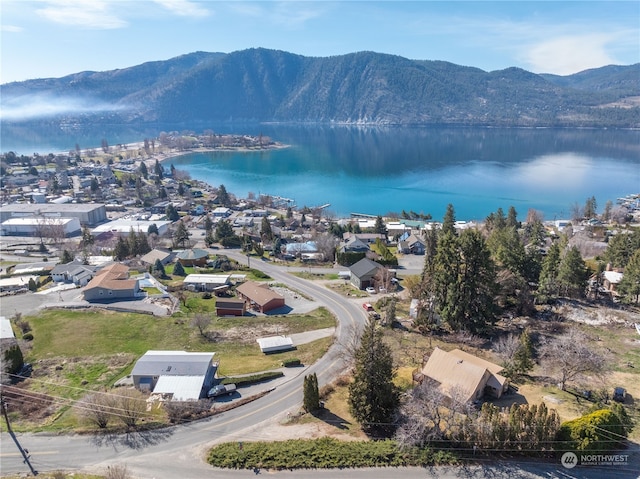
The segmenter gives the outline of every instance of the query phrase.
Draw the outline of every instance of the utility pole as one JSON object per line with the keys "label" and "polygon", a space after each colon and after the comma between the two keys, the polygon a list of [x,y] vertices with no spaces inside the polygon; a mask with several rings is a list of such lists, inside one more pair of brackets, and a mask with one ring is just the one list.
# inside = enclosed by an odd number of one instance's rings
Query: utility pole
{"label": "utility pole", "polygon": [[4,398],[0,398],[0,406],[4,417],[6,422],[8,432],[12,438],[23,457],[23,462],[28,465],[33,476],[37,476],[38,472],[34,469],[29,460],[28,451],[22,448],[17,438],[11,428],[8,416],[5,402]]}

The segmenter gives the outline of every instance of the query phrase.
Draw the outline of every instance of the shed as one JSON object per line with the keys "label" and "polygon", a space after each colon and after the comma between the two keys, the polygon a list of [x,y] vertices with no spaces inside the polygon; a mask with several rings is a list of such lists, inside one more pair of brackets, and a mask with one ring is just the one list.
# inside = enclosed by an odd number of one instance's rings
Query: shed
{"label": "shed", "polygon": [[284,336],[274,336],[272,337],[259,338],[255,341],[257,341],[259,345],[262,352],[266,354],[271,353],[290,350],[294,348],[292,338]]}
{"label": "shed", "polygon": [[247,281],[236,288],[237,294],[260,312],[263,313],[285,306],[285,301],[284,297],[269,288],[267,284],[262,284],[250,281]]}
{"label": "shed", "polygon": [[183,284],[186,286],[190,286],[200,291],[219,291],[227,289],[230,285],[230,275],[226,274],[190,274],[185,277]]}
{"label": "shed", "polygon": [[246,311],[246,304],[244,300],[235,298],[223,299],[218,298],[216,301],[216,316],[243,316]]}

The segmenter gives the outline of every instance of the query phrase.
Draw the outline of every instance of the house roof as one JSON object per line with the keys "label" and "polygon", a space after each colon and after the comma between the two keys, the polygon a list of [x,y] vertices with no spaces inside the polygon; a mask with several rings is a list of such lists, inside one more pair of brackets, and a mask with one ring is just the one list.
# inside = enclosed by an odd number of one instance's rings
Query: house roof
{"label": "house roof", "polygon": [[464,395],[466,401],[473,399],[475,391],[480,387],[485,375],[489,372],[488,384],[497,389],[502,389],[507,379],[499,374],[504,368],[460,350],[456,349],[448,352],[436,347],[423,368],[422,374],[438,382],[440,391],[449,397],[455,389],[459,389]]}
{"label": "house roof", "polygon": [[139,260],[148,264],[154,264],[156,260],[164,261],[168,258],[173,256],[173,252],[166,251],[159,249],[155,249],[142,256]]}
{"label": "house roof", "polygon": [[230,283],[230,275],[216,274],[188,274],[183,281],[184,284],[208,284],[225,285]]}
{"label": "house roof", "polygon": [[216,299],[216,309],[230,309],[241,310],[245,307],[245,302],[240,299],[231,298],[229,299]]}
{"label": "house roof", "polygon": [[285,299],[280,294],[270,289],[267,284],[263,284],[250,281],[247,281],[236,288],[237,292],[241,294],[261,306],[267,304],[274,299]]}
{"label": "house roof", "polygon": [[205,376],[215,353],[211,352],[160,351],[154,350],[150,350],[145,353],[136,363],[132,371],[132,375],[137,376]]}
{"label": "house roof", "polygon": [[56,265],[51,271],[51,275],[68,274],[74,276],[84,272],[92,275],[96,268],[94,266],[86,265],[79,261],[75,260],[69,263]]}
{"label": "house roof", "polygon": [[138,281],[134,279],[128,279],[129,271],[128,267],[119,263],[113,263],[98,271],[92,280],[87,284],[86,289],[87,290],[98,287],[114,290],[125,290],[134,288]]}
{"label": "house roof", "polygon": [[623,273],[614,271],[604,271],[603,275],[607,281],[612,284],[619,284],[623,277]]}
{"label": "house roof", "polygon": [[382,268],[382,265],[367,258],[364,258],[359,261],[353,265],[349,267],[352,274],[360,278],[367,275],[373,274],[380,268]]}
{"label": "house roof", "polygon": [[193,248],[191,249],[187,249],[177,253],[177,258],[184,260],[195,260],[203,258],[208,257],[209,252],[205,250],[197,248]]}
{"label": "house roof", "polygon": [[158,378],[158,380],[153,390],[153,394],[172,394],[172,401],[196,401],[200,399],[205,377],[204,375],[187,376],[163,375]]}

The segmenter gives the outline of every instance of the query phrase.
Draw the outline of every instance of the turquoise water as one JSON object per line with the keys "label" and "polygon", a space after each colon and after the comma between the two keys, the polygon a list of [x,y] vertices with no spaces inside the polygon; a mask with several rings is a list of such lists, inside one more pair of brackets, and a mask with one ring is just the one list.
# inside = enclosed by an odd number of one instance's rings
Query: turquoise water
{"label": "turquoise water", "polygon": [[77,142],[81,148],[99,147],[104,137],[111,145],[136,141],[157,136],[162,132],[211,129],[218,133],[265,135],[291,146],[285,149],[251,153],[192,154],[170,160],[177,168],[185,170],[195,179],[206,181],[215,186],[222,184],[238,197],[246,197],[250,193],[275,195],[294,199],[298,206],[317,206],[330,203],[327,212],[335,216],[346,216],[353,212],[377,215],[405,210],[431,214],[435,219],[441,219],[449,202],[454,205],[458,219],[483,219],[500,206],[505,210],[514,205],[520,219],[524,219],[529,208],[539,210],[547,220],[570,217],[573,205],[583,205],[588,197],[595,196],[600,212],[608,200],[640,192],[640,131],[542,129],[434,128],[387,128],[263,125],[161,125],[140,127],[111,125],[99,129],[89,126],[67,131],[43,126],[36,129],[19,128],[4,124],[0,132],[3,152],[11,150],[24,154],[72,150]]}
{"label": "turquoise water", "polygon": [[514,205],[522,220],[530,208],[540,211],[546,219],[568,218],[575,204],[583,205],[588,197],[595,196],[600,209],[610,200],[640,191],[639,132],[576,131],[558,130],[408,129],[365,130],[340,128],[309,129],[279,127],[268,133],[274,138],[291,145],[288,149],[254,153],[213,153],[193,154],[171,160],[175,167],[189,172],[192,178],[203,180],[215,186],[222,184],[241,198],[250,193],[276,195],[294,199],[298,206],[317,206],[329,203],[327,211],[335,216],[346,216],[353,212],[378,215],[405,210],[431,214],[436,219],[442,218],[448,202],[454,205],[458,219],[483,219],[500,206],[505,210]]}

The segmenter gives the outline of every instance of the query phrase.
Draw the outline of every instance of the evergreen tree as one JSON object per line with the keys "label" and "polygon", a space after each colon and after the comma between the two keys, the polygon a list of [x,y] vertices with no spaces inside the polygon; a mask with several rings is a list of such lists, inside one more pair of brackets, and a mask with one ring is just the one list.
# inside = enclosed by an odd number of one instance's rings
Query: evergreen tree
{"label": "evergreen tree", "polygon": [[583,296],[586,286],[588,271],[584,261],[577,247],[572,246],[565,254],[561,260],[558,269],[558,283],[563,294],[572,297]]}
{"label": "evergreen tree", "polygon": [[175,264],[173,272],[173,275],[180,276],[186,276],[186,273],[182,264],[179,261],[175,263]]}
{"label": "evergreen tree", "polygon": [[165,187],[161,187],[159,190],[159,198],[164,199],[165,199],[169,196],[168,195],[166,191]]}
{"label": "evergreen tree", "polygon": [[304,376],[303,391],[303,407],[306,412],[314,412],[320,408],[320,400],[317,376],[314,372],[313,374]]}
{"label": "evergreen tree", "polygon": [[74,257],[68,250],[64,249],[61,257],[60,262],[62,264],[66,264],[72,262],[74,259]]}
{"label": "evergreen tree", "polygon": [[529,330],[525,329],[521,334],[519,338],[519,345],[514,357],[514,372],[519,375],[525,374],[533,369],[533,347]]}
{"label": "evergreen tree", "polygon": [[184,196],[185,194],[185,188],[182,182],[180,182],[178,186],[178,190],[177,191],[180,196]]}
{"label": "evergreen tree", "polygon": [[83,225],[82,231],[81,246],[84,247],[90,246],[95,243],[94,242],[94,238],[89,228],[85,225],[84,227]]}
{"label": "evergreen tree", "polygon": [[157,159],[156,158],[154,169],[155,174],[157,175],[159,179],[163,179],[163,168]]}
{"label": "evergreen tree", "polygon": [[129,255],[129,247],[127,243],[121,235],[118,240],[114,249],[114,258],[118,261],[122,261],[126,259]]}
{"label": "evergreen tree", "polygon": [[139,255],[139,249],[140,251],[139,245],[138,236],[131,226],[127,240],[129,252],[129,256],[135,257]]}
{"label": "evergreen tree", "polygon": [[386,237],[388,233],[388,231],[382,217],[377,215],[374,227],[374,233],[383,235]]}
{"label": "evergreen tree", "polygon": [[169,204],[166,209],[165,213],[168,219],[173,222],[180,220],[180,216],[173,204]]}
{"label": "evergreen tree", "polygon": [[455,324],[460,324],[463,329],[473,332],[480,332],[497,319],[494,301],[497,291],[497,286],[495,281],[496,271],[495,265],[491,258],[490,253],[482,236],[477,230],[464,230],[460,237],[460,272],[457,287],[460,291],[459,297],[461,301],[456,309],[459,313],[458,317],[452,318]]}
{"label": "evergreen tree", "polygon": [[173,240],[174,244],[180,246],[185,247],[187,244],[188,246],[190,234],[187,228],[185,223],[183,221],[179,221],[173,235]]}
{"label": "evergreen tree", "polygon": [[148,170],[146,165],[144,161],[140,163],[139,171],[143,178],[146,179],[148,178]]}
{"label": "evergreen tree", "polygon": [[450,233],[454,235],[456,234],[455,225],[456,220],[454,208],[452,204],[448,204],[445,214],[443,218],[442,229],[442,233],[445,234]]}
{"label": "evergreen tree", "polygon": [[216,241],[220,242],[222,239],[234,236],[234,232],[231,223],[227,220],[222,220],[217,223],[215,237]]}
{"label": "evergreen tree", "polygon": [[623,302],[629,304],[638,304],[640,301],[640,248],[637,248],[627,264],[622,279],[618,287],[618,292],[620,295]]}
{"label": "evergreen tree", "polygon": [[218,201],[222,206],[227,207],[230,205],[230,197],[227,191],[225,185],[221,184],[218,189]]}
{"label": "evergreen tree", "polygon": [[548,250],[546,256],[543,261],[540,276],[538,291],[538,298],[541,302],[545,303],[554,298],[558,295],[558,270],[560,262],[560,247],[558,243],[553,243]]}
{"label": "evergreen tree", "polygon": [[154,223],[148,227],[148,229],[147,234],[150,235],[152,234],[159,235],[159,231],[157,225]]}
{"label": "evergreen tree", "polygon": [[151,251],[151,248],[149,244],[147,235],[143,232],[139,232],[137,235],[138,250],[138,254],[140,255],[144,255]]}
{"label": "evergreen tree", "polygon": [[635,228],[631,234],[620,233],[612,237],[609,241],[605,257],[612,267],[617,268],[625,268],[631,257],[640,246],[640,228]]}
{"label": "evergreen tree", "polygon": [[156,259],[153,266],[152,271],[153,274],[157,274],[158,275],[162,278],[166,277],[166,274],[164,266],[161,261],[160,259]]}
{"label": "evergreen tree", "polygon": [[33,292],[37,291],[38,286],[37,285],[36,281],[32,278],[30,278],[28,282],[28,289]]}
{"label": "evergreen tree", "polygon": [[204,228],[206,233],[209,233],[213,231],[213,223],[209,215],[207,214],[205,215],[204,224]]}
{"label": "evergreen tree", "polygon": [[375,322],[370,321],[365,327],[360,345],[355,354],[355,369],[353,382],[349,386],[349,394],[348,401],[351,413],[367,432],[382,431],[389,431],[396,411],[399,404],[399,391],[393,381],[396,374],[391,349],[383,342],[382,331],[376,328]]}
{"label": "evergreen tree", "polygon": [[262,219],[261,226],[261,235],[263,239],[263,241],[270,242],[272,241],[274,236],[272,230],[271,225],[267,217],[263,217]]}
{"label": "evergreen tree", "polygon": [[584,209],[584,213],[583,213],[585,218],[590,219],[595,218],[597,215],[597,205],[595,196],[589,197],[586,201]]}
{"label": "evergreen tree", "polygon": [[517,214],[516,210],[514,206],[510,206],[509,210],[508,211],[506,222],[506,226],[512,228],[516,228],[516,229],[520,227],[520,224],[517,219]]}

